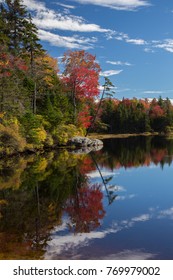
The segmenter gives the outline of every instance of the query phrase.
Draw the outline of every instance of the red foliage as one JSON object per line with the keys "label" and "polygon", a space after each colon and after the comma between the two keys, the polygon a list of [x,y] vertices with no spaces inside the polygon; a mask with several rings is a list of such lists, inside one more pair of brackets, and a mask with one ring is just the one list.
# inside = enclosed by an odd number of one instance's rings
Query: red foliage
{"label": "red foliage", "polygon": [[155,118],[156,118],[160,117],[164,115],[164,111],[159,105],[155,105],[155,106],[151,108],[150,113],[150,117]]}
{"label": "red foliage", "polygon": [[98,83],[99,76],[100,70],[101,70],[99,65],[95,60],[95,56],[92,55],[84,51],[70,51],[66,53],[65,52],[62,62],[65,63],[65,68],[64,75],[62,79],[66,85],[75,97],[77,99],[83,99],[92,98],[98,95],[99,94]]}
{"label": "red foliage", "polygon": [[90,172],[95,170],[96,168],[94,163],[90,156],[86,155],[86,156],[83,160],[80,166],[80,174],[84,174],[84,175]]}
{"label": "red foliage", "polygon": [[89,114],[89,106],[86,106],[84,110],[78,113],[77,121],[79,125],[85,128],[88,128],[90,126],[91,122],[91,118],[92,118]]}
{"label": "red foliage", "polygon": [[26,72],[28,68],[24,61],[20,58],[12,55],[8,52],[7,52],[1,48],[0,51],[0,77],[7,77],[12,76],[15,72],[17,70],[24,72]]}
{"label": "red foliage", "polygon": [[103,219],[105,213],[102,202],[103,195],[98,186],[96,185],[91,186],[93,187],[83,187],[79,189],[77,195],[72,197],[67,201],[67,205],[65,209],[65,210],[68,214],[69,215],[71,220],[71,224],[69,224],[69,227],[75,231],[73,232],[90,232],[90,231],[95,229],[96,228],[100,225],[100,221],[99,220]]}
{"label": "red foliage", "polygon": [[98,85],[98,75],[94,70],[88,69],[84,67],[78,67],[74,68],[72,73],[70,73],[70,75],[63,77],[62,80],[66,85],[69,90],[72,91],[75,96],[75,98],[80,100],[91,99],[94,97],[98,96],[99,92]]}
{"label": "red foliage", "polygon": [[124,104],[126,106],[130,107],[132,104],[132,100],[128,99],[124,99],[122,100],[122,104]]}
{"label": "red foliage", "polygon": [[156,164],[157,164],[163,160],[164,158],[168,153],[167,149],[152,149],[151,151],[151,155],[152,161]]}

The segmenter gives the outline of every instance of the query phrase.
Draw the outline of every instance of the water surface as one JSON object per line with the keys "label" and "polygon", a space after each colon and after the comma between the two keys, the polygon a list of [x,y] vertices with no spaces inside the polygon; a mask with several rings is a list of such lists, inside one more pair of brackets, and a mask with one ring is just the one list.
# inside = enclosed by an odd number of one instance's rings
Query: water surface
{"label": "water surface", "polygon": [[104,139],[104,149],[87,154],[73,153],[66,150],[42,154],[8,158],[0,160],[0,259],[173,259],[173,244],[172,240],[173,230],[173,167],[172,163],[173,157],[173,140],[166,139],[161,137],[133,137],[125,139]]}

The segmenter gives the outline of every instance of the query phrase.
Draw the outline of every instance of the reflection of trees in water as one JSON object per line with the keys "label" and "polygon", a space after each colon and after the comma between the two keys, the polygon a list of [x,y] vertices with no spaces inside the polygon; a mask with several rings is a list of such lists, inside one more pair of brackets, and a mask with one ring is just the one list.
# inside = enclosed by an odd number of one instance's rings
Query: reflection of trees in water
{"label": "reflection of trees in water", "polygon": [[[62,224],[62,215],[64,211],[68,212],[71,223],[77,222],[75,231],[82,232],[88,232],[99,226],[100,222],[104,215],[102,200],[103,195],[99,185],[89,186],[86,172],[96,169],[87,155],[73,155],[64,150],[58,154],[51,154],[34,156],[30,156],[22,158],[22,163],[20,166],[21,158],[12,160],[10,162],[0,162],[0,182],[2,183],[0,187],[0,210],[1,216],[0,233],[1,237],[0,246],[0,259],[9,258],[15,259],[26,258],[39,258],[44,254],[44,250],[50,235],[50,230],[57,226]],[[5,170],[10,166],[6,177]],[[17,181],[15,171],[17,171]]]}
{"label": "reflection of trees in water", "polygon": [[115,168],[125,167],[126,168],[144,166],[148,166],[152,163],[156,165],[160,164],[162,168],[166,164],[171,164],[173,159],[173,140],[166,139],[162,137],[143,137],[132,137],[121,139],[109,139],[104,141],[104,146],[103,150],[96,154],[97,156],[97,160],[100,166],[108,167],[113,170]]}
{"label": "reflection of trees in water", "polygon": [[70,197],[66,202],[64,210],[68,213],[70,219],[69,220],[69,224],[68,222],[69,229],[75,233],[80,233],[84,232],[87,233],[97,228],[100,224],[100,220],[104,218],[105,212],[103,208],[102,199],[103,199],[103,195],[100,189],[100,185],[95,184],[91,186],[83,186],[79,188],[76,192],[76,194]]}
{"label": "reflection of trees in water", "polygon": [[[22,158],[25,163],[20,165],[21,157],[17,160],[16,158],[6,161],[0,161],[0,211],[1,215],[0,232],[0,258],[10,258],[14,259],[21,258],[37,258],[42,256],[44,252],[44,248],[50,235],[50,230],[54,228],[55,225],[61,224],[62,210],[62,206],[69,196],[72,194],[73,190],[71,186],[73,181],[73,170],[79,159],[70,155],[65,151],[57,155],[53,154],[41,155]],[[5,176],[5,170],[8,168],[7,176]],[[18,176],[14,175],[17,171]]]}
{"label": "reflection of trees in water", "polygon": [[111,176],[105,179],[102,174],[102,172],[93,154],[91,152],[90,155],[93,161],[94,162],[97,169],[101,178],[103,185],[105,189],[108,200],[109,205],[114,201],[117,196],[113,190],[114,188],[115,190],[115,186],[111,185],[108,185],[108,183],[112,181],[113,176]]}
{"label": "reflection of trees in water", "polygon": [[103,151],[86,155],[76,155],[70,154],[65,150],[57,154],[52,152],[44,155],[33,155],[22,157],[14,157],[0,160],[0,259],[35,259],[42,258],[51,231],[54,227],[62,224],[62,216],[64,212],[68,214],[69,218],[69,227],[74,232],[89,232],[96,229],[100,224],[105,214],[102,203],[103,195],[100,184],[89,185],[88,172],[97,170],[100,174],[108,199],[108,203],[112,202],[116,195],[111,188],[111,177],[105,179],[102,175],[102,167],[116,168],[121,166],[128,167],[133,166],[148,165],[152,162],[164,166],[164,164],[171,164],[173,152],[173,141],[160,138],[144,137],[135,137],[137,138],[121,139],[106,141]]}

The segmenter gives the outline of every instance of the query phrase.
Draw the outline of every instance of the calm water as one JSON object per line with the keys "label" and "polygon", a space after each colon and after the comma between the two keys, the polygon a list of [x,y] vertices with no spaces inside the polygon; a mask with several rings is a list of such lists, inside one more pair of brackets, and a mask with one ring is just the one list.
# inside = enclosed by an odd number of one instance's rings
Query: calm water
{"label": "calm water", "polygon": [[104,140],[104,149],[86,154],[71,153],[65,150],[38,155],[33,155],[22,157],[13,157],[0,160],[0,259],[173,259],[173,162],[173,140],[156,137],[136,137],[132,138]]}

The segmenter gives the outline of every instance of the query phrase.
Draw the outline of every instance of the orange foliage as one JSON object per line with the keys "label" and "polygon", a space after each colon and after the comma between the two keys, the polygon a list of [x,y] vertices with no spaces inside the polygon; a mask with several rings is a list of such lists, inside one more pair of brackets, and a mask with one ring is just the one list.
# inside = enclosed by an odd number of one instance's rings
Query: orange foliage
{"label": "orange foliage", "polygon": [[57,59],[56,59],[52,57],[47,54],[46,55],[37,57],[36,60],[37,68],[41,67],[40,68],[41,73],[42,72],[43,79],[46,83],[48,86],[52,87],[54,83],[53,77],[54,78],[56,76],[59,71],[58,67],[58,63]]}

